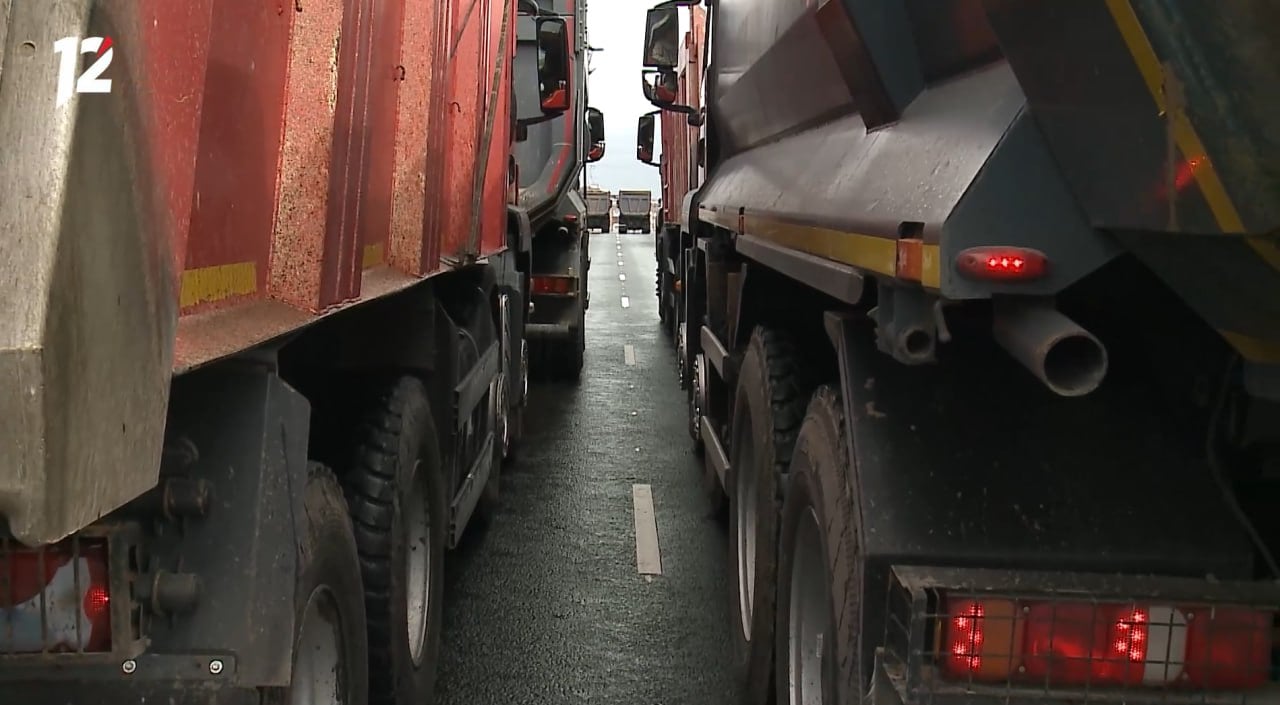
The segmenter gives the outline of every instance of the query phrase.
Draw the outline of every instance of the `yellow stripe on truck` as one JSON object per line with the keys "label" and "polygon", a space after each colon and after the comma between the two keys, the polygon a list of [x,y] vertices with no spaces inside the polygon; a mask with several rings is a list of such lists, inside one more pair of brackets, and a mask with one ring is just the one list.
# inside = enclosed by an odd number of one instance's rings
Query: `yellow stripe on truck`
{"label": "yellow stripe on truck", "polygon": [[[718,211],[702,208],[699,212],[700,220],[737,232],[753,236],[780,246],[889,277],[898,277],[897,240],[888,238],[816,226],[797,224],[774,218],[744,214],[741,218],[735,213]],[[920,284],[935,289],[940,288],[940,251],[937,245],[926,244],[922,246]]]}
{"label": "yellow stripe on truck", "polygon": [[184,309],[198,304],[219,301],[230,297],[254,294],[257,290],[257,280],[256,263],[249,261],[187,270],[182,273],[180,287],[180,307]]}
{"label": "yellow stripe on truck", "polygon": [[[1106,4],[1125,43],[1160,113],[1171,121],[1175,143],[1186,159],[1196,165],[1193,174],[1220,229],[1227,233],[1243,233],[1245,229],[1241,218],[1190,120],[1179,106],[1170,112],[1164,89],[1164,70],[1129,0],[1106,0]],[[1280,247],[1265,238],[1246,237],[1247,244],[1273,268],[1280,270]]]}

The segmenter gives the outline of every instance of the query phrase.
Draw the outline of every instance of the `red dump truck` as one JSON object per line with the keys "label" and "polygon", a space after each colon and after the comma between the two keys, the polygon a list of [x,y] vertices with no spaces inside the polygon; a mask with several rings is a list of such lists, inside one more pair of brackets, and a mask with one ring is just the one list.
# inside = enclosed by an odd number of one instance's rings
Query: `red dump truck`
{"label": "red dump truck", "polygon": [[[659,168],[661,187],[661,200],[656,219],[655,254],[657,262],[656,287],[663,330],[677,339],[677,360],[684,360],[688,326],[683,319],[684,307],[676,305],[679,300],[678,288],[686,273],[677,270],[677,264],[685,261],[681,254],[693,244],[688,226],[682,227],[681,212],[687,210],[686,199],[701,180],[704,166],[700,151],[702,144],[698,126],[689,124],[685,113],[659,109],[642,116],[638,122],[639,134],[653,134],[656,119],[661,121],[659,161],[654,161],[653,142],[638,145],[637,160]],[[687,106],[695,112],[700,110],[704,39],[706,16],[704,8],[694,6],[690,11],[690,29],[683,35],[676,67],[672,69],[676,75],[676,92],[668,97],[676,104]]]}
{"label": "red dump truck", "polygon": [[524,0],[480,2],[467,14],[427,0],[293,2],[108,0],[100,2],[6,3],[0,30],[0,254],[6,274],[0,295],[0,565],[0,692],[6,702],[428,702],[440,643],[442,554],[497,499],[499,466],[516,439],[525,393],[524,322],[528,304],[528,216],[516,205],[513,130],[568,110],[570,31],[561,17],[531,19],[543,54],[534,99],[514,109],[512,72],[518,16],[540,10]]}
{"label": "red dump truck", "polygon": [[[1261,0],[1208,4],[1126,0],[981,0],[710,3],[706,29],[680,37],[678,0],[651,9],[644,34],[644,93],[663,114],[665,200],[684,241],[669,269],[681,284],[661,292],[689,323],[682,363],[693,443],[705,459],[708,495],[729,524],[734,652],[748,702],[798,703],[1257,702],[1276,698],[1280,447],[1280,134],[1274,97],[1280,89],[1280,6]],[[637,154],[652,163],[654,118],[639,122]]]}

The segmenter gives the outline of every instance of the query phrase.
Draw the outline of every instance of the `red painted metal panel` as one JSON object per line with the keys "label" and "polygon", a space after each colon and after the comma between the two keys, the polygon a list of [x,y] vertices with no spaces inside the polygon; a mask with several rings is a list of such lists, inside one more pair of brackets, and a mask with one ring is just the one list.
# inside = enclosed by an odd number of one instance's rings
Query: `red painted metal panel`
{"label": "red painted metal panel", "polygon": [[[515,19],[515,0],[313,0],[299,4],[287,1],[205,0],[212,3],[213,45],[202,90],[204,105],[188,227],[174,234],[175,248],[185,239],[182,321],[179,326],[180,369],[236,351],[327,311],[407,286],[414,277],[428,276],[471,255],[492,254],[505,246],[506,204],[510,202],[511,90]],[[194,315],[229,308],[217,321]]]}
{"label": "red painted metal panel", "polygon": [[[223,0],[214,4],[208,64],[204,79],[199,142],[186,253],[183,287],[184,313],[206,310],[257,296],[266,286],[279,158],[289,31],[294,12],[283,12],[277,3],[240,3]],[[188,50],[175,47],[175,54]]]}

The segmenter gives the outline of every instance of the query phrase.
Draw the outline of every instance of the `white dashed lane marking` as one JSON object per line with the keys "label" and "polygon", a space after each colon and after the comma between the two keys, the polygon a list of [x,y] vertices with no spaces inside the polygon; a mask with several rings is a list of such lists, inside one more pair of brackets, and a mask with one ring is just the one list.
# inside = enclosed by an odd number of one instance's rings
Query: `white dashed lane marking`
{"label": "white dashed lane marking", "polygon": [[638,572],[643,575],[662,575],[662,570],[657,527],[651,486],[647,484],[635,484],[632,488],[633,499],[637,566]]}

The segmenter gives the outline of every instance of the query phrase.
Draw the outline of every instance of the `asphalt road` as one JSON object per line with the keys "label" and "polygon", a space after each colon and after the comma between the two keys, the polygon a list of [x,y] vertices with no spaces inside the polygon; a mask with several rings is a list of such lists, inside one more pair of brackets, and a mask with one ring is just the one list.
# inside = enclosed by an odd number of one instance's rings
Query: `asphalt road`
{"label": "asphalt road", "polygon": [[[437,701],[446,705],[597,703],[660,705],[729,703],[736,701],[730,674],[726,531],[707,512],[700,488],[698,463],[685,428],[685,396],[677,384],[672,344],[659,328],[654,290],[653,234],[593,234],[585,369],[578,383],[533,386],[519,458],[504,470],[502,507],[489,527],[473,532],[446,560],[446,605]],[[635,500],[636,485],[649,485],[657,534],[656,553],[644,515],[644,489]],[[660,575],[642,575],[641,570],[658,558]],[[637,550],[636,502],[641,506],[640,557]]]}

